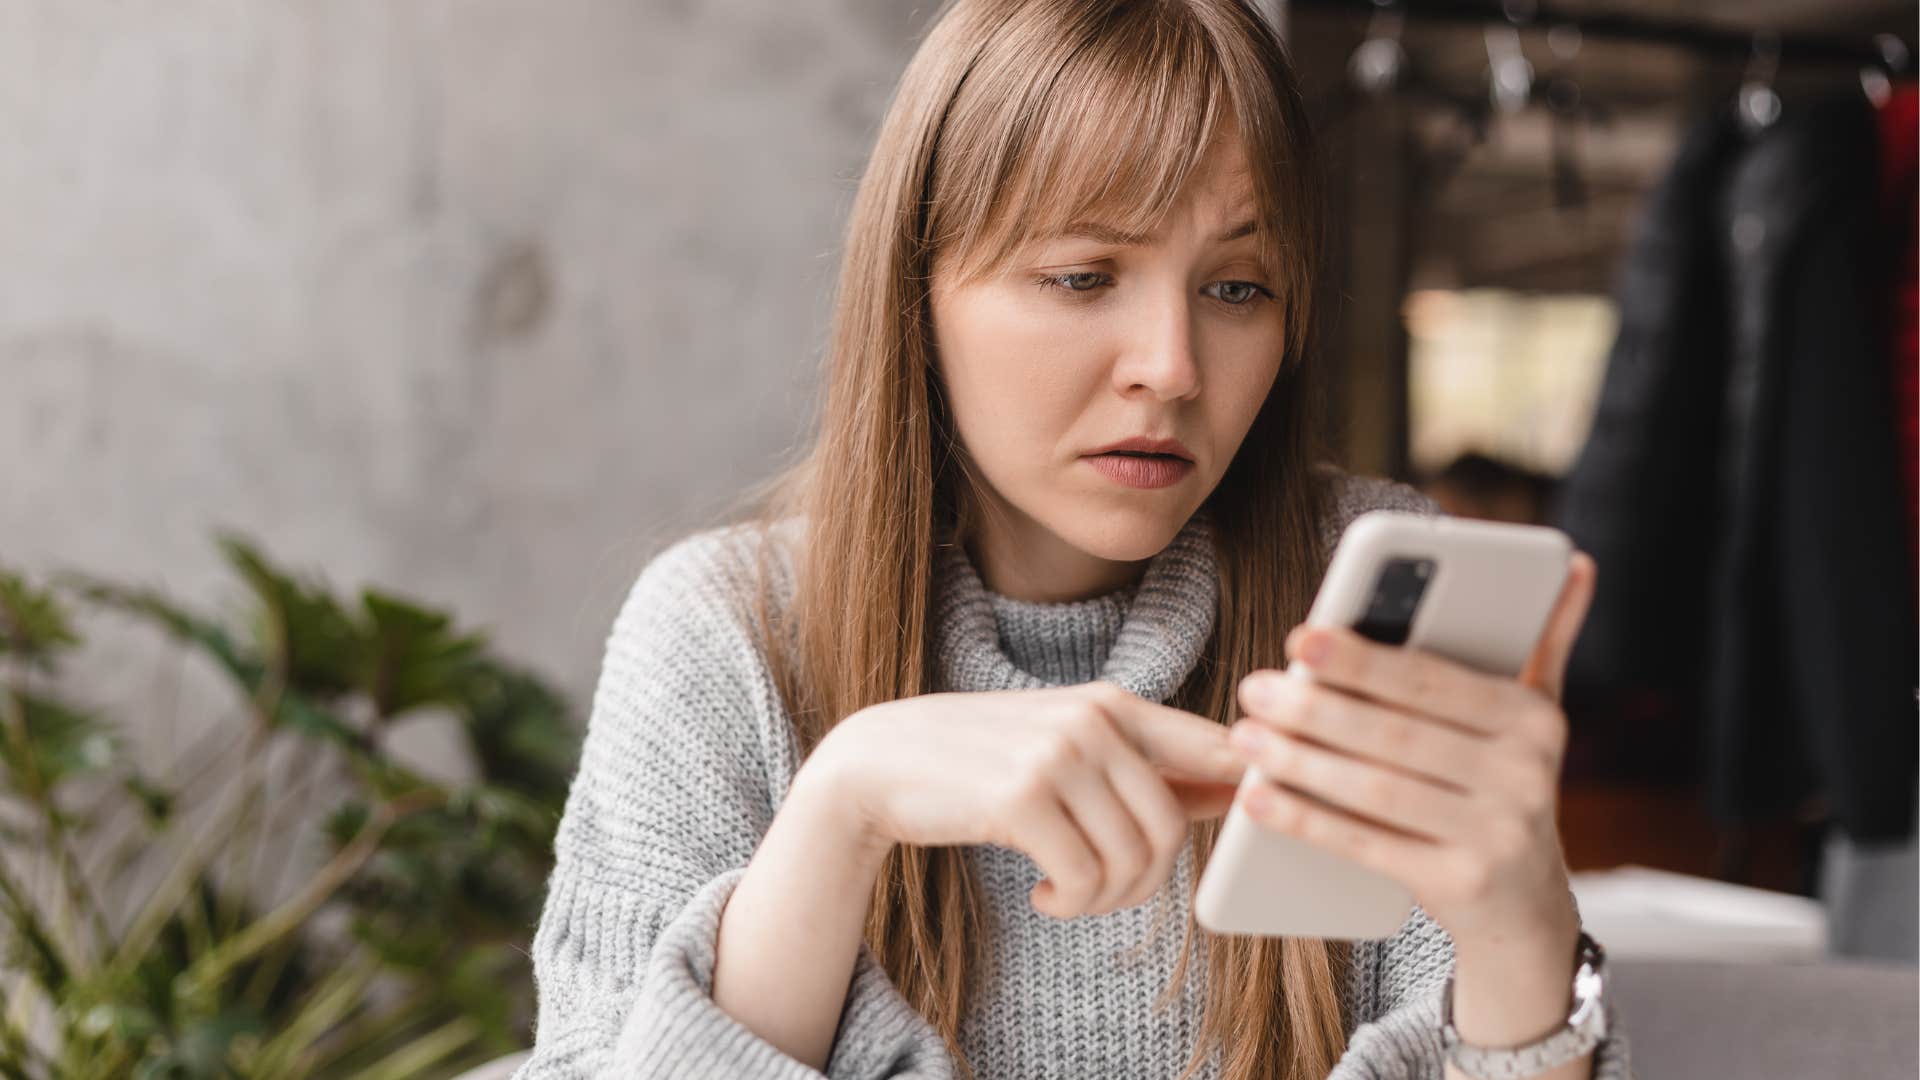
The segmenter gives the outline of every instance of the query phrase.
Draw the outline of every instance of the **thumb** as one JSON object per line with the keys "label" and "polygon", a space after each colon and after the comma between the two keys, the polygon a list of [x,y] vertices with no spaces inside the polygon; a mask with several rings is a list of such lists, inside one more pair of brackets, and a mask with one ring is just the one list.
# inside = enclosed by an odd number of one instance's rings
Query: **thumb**
{"label": "thumb", "polygon": [[1519,677],[1519,681],[1540,690],[1556,703],[1561,701],[1568,662],[1592,601],[1598,566],[1588,553],[1576,550],[1569,559],[1568,573],[1555,607],[1538,643]]}

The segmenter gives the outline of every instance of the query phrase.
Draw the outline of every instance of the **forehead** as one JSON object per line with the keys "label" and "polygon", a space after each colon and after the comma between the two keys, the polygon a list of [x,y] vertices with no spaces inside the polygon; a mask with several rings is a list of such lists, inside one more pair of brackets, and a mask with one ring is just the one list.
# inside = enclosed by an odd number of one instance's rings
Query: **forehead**
{"label": "forehead", "polygon": [[1207,231],[1209,238],[1224,242],[1246,236],[1258,228],[1256,195],[1245,147],[1230,130],[1214,141],[1189,174],[1173,202],[1150,228],[1137,228],[1140,217],[1122,192],[1090,207],[1080,216],[1033,232],[1036,240],[1075,236],[1116,244],[1143,244],[1166,231],[1167,220],[1190,219],[1196,227]]}
{"label": "forehead", "polygon": [[1252,175],[1247,149],[1236,128],[1229,122],[1213,139],[1188,178],[1187,189],[1197,197],[1229,201],[1250,201],[1253,197]]}
{"label": "forehead", "polygon": [[1081,110],[1050,112],[1037,129],[1025,128],[1017,143],[971,140],[955,149],[935,171],[933,262],[966,281],[1008,271],[1034,243],[1065,235],[1076,225],[1092,223],[1138,242],[1164,234],[1170,225],[1216,233],[1249,220],[1256,220],[1261,261],[1271,258],[1272,224],[1279,209],[1271,204],[1223,86],[1198,80],[1181,95],[1153,95],[1137,88],[1089,98]]}

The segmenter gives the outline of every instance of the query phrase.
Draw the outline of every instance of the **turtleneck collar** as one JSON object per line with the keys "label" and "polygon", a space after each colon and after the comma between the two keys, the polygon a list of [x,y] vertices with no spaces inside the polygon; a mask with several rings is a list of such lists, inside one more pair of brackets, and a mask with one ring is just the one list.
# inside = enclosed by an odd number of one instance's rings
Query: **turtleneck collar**
{"label": "turtleneck collar", "polygon": [[1205,508],[1195,513],[1167,547],[1152,557],[1138,583],[1089,599],[1061,602],[1021,601],[992,592],[985,587],[962,544],[949,542],[937,548],[934,641],[943,691],[976,691],[1041,688],[1105,679],[1149,700],[1164,703],[1183,683],[1204,648],[1217,616],[1219,588],[1212,523]]}

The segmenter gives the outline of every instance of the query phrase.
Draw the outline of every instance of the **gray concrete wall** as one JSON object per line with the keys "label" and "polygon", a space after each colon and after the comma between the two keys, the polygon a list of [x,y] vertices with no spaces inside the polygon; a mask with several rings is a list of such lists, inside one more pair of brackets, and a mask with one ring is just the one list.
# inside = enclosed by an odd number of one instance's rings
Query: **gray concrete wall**
{"label": "gray concrete wall", "polygon": [[[371,581],[448,607],[563,684],[584,712],[607,626],[635,571],[662,543],[766,472],[802,429],[825,325],[844,215],[881,112],[931,6],[899,0],[187,0],[156,6],[88,0],[0,0],[0,517],[0,562],[33,571],[70,567],[155,583],[208,604],[236,594],[210,539],[216,527],[252,534],[274,555],[351,587]],[[90,687],[101,696],[139,694],[142,666],[115,665]]]}

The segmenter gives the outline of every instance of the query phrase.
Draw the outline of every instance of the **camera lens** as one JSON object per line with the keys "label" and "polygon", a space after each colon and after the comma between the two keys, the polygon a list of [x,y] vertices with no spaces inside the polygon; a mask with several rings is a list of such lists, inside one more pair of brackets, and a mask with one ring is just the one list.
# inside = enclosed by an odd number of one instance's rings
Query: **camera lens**
{"label": "camera lens", "polygon": [[1432,559],[1396,558],[1387,561],[1373,589],[1364,615],[1354,628],[1357,632],[1370,639],[1389,644],[1402,644],[1407,640],[1414,614],[1435,568]]}

